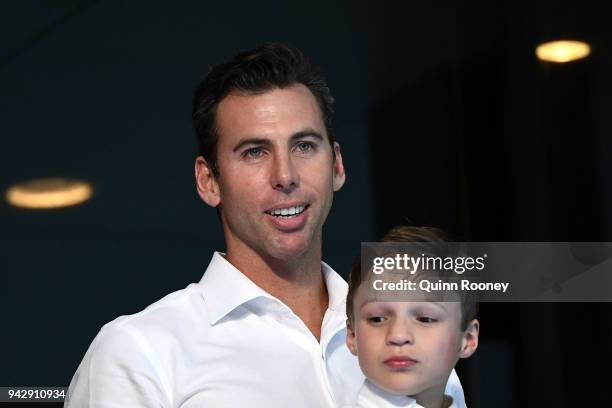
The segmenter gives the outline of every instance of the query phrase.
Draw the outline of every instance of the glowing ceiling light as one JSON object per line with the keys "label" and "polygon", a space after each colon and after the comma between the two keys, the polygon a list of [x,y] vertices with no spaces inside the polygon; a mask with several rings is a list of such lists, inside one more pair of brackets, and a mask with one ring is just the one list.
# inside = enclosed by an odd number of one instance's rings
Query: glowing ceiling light
{"label": "glowing ceiling light", "polygon": [[589,44],[579,41],[558,40],[560,41],[554,41],[541,44],[536,48],[536,55],[540,60],[552,62],[563,63],[572,61],[583,58],[589,55],[591,50]]}
{"label": "glowing ceiling light", "polygon": [[90,184],[82,181],[60,178],[46,178],[44,179],[37,179],[18,184],[9,188],[6,193],[6,199],[12,206],[34,209],[43,209],[64,207],[79,204],[89,199],[93,195],[93,190]]}

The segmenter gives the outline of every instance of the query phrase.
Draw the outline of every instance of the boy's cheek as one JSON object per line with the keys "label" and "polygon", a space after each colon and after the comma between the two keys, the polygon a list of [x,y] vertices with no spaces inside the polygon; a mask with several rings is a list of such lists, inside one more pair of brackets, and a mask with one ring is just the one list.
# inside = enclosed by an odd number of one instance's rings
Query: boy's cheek
{"label": "boy's cheek", "polygon": [[461,349],[461,340],[456,341],[455,339],[450,339],[448,338],[444,341],[439,350],[444,357],[443,362],[446,367],[454,367],[457,362],[459,358],[459,354]]}

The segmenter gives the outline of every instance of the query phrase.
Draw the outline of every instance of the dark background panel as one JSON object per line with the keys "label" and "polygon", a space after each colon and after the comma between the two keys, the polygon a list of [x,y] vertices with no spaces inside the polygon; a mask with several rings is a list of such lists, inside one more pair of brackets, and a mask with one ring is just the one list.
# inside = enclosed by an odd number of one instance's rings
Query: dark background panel
{"label": "dark background panel", "polygon": [[[389,21],[405,18],[411,23],[378,32],[372,37],[387,50],[385,60],[371,60],[370,81],[374,88],[387,90],[376,95],[368,127],[372,149],[378,235],[399,222],[442,227],[458,239],[477,241],[604,241],[610,239],[610,136],[609,112],[604,114],[610,82],[609,42],[612,33],[601,17],[602,9],[594,2],[496,2],[479,3],[479,11],[466,4],[453,9],[454,21],[447,16],[448,9],[434,11],[438,24],[428,30],[406,16],[410,7],[398,2],[385,11],[373,25],[382,25],[387,15],[393,15]],[[609,304],[585,303],[557,304],[486,304],[481,305],[482,341],[477,353],[457,367],[472,407],[609,405],[612,401],[606,377],[601,375],[612,355],[609,345],[612,325]],[[591,57],[567,65],[538,62],[533,54],[539,41],[562,37],[587,40],[594,47]],[[435,51],[436,57],[398,46],[397,38],[412,38],[421,32],[421,46]],[[455,46],[451,52],[440,38],[446,38]],[[417,14],[429,22],[427,12]]]}

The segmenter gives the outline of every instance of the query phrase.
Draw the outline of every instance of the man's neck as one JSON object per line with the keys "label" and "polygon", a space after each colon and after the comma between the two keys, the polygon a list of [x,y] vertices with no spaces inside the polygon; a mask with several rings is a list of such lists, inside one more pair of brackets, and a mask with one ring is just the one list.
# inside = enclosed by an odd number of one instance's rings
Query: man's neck
{"label": "man's neck", "polygon": [[228,248],[226,259],[252,281],[264,290],[284,303],[305,323],[316,339],[320,341],[321,328],[324,315],[328,305],[328,295],[326,285],[321,267],[321,249],[312,253],[303,255],[291,262],[275,259],[265,259],[255,252],[246,248]]}

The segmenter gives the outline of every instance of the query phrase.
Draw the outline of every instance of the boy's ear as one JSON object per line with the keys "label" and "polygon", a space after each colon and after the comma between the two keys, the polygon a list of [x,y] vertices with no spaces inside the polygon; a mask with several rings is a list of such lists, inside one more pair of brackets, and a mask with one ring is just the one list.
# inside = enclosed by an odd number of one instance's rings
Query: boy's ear
{"label": "boy's ear", "polygon": [[357,356],[357,349],[356,344],[355,333],[352,327],[350,320],[347,319],[346,328],[347,326],[347,333],[346,342],[347,346],[353,355]]}
{"label": "boy's ear", "polygon": [[467,358],[471,356],[476,350],[478,346],[479,328],[479,322],[477,319],[473,319],[468,325],[467,329],[462,333],[461,347],[459,351],[459,358]]}
{"label": "boy's ear", "polygon": [[210,165],[202,156],[197,156],[195,163],[195,173],[197,190],[199,195],[205,203],[212,207],[217,207],[221,202],[218,183],[216,178]]}

